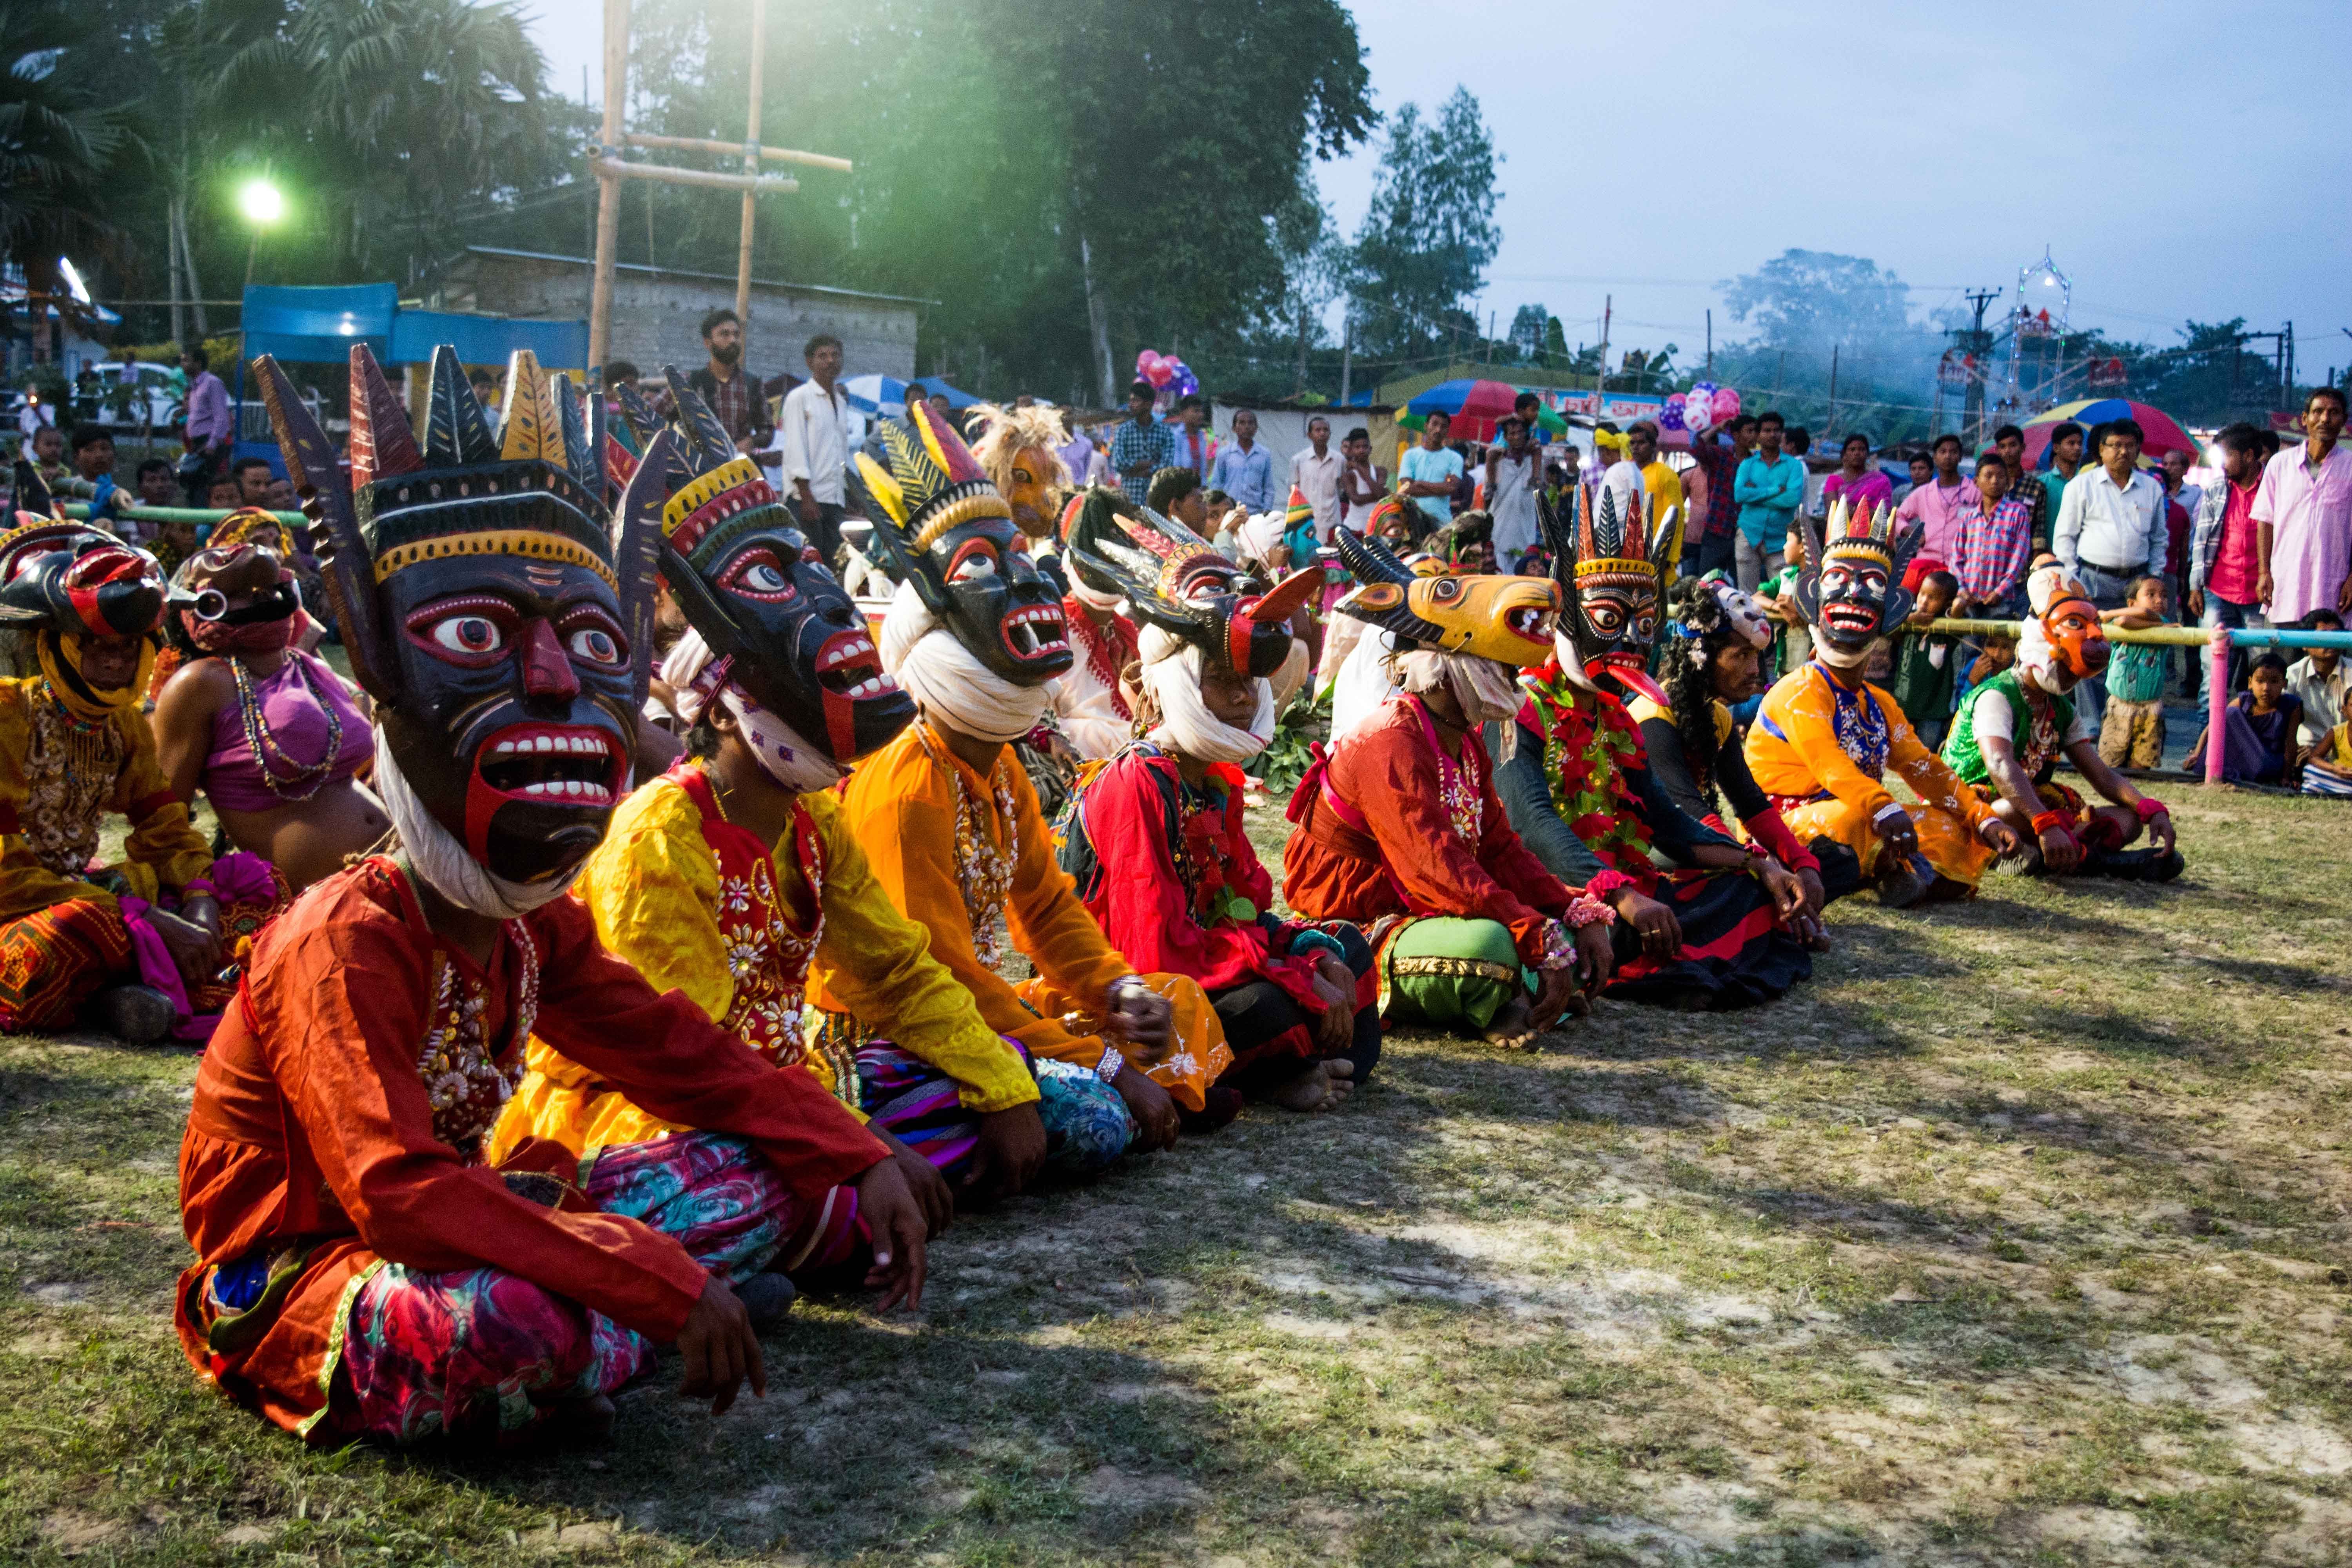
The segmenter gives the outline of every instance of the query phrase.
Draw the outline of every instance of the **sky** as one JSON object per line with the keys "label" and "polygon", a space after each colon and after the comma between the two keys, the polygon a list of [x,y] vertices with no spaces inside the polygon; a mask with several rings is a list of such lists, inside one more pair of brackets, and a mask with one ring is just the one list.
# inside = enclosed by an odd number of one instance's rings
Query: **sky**
{"label": "sky", "polygon": [[[1871,258],[1908,282],[1916,315],[1959,303],[1963,289],[1997,287],[1996,315],[2015,300],[2020,271],[2048,253],[2074,284],[2073,324],[2169,347],[2181,322],[2244,317],[2254,331],[2294,321],[2302,379],[2352,362],[2352,124],[2343,110],[2352,70],[2352,0],[2281,0],[1896,4],[1892,0],[1771,0],[1772,4],[1571,6],[1538,0],[1363,0],[1353,6],[1378,107],[1436,106],[1460,84],[1477,96],[1500,153],[1502,245],[1479,304],[1507,326],[1518,304],[1538,300],[1561,319],[1570,342],[1597,341],[1605,300],[1613,305],[1612,342],[1698,350],[1712,305],[1718,342],[1743,335],[1724,311],[1719,285],[1793,247]],[[597,47],[592,0],[523,0],[555,83],[577,83]],[[1377,155],[1375,143],[1318,171],[1319,187],[1344,232],[1352,234],[1368,203]]]}

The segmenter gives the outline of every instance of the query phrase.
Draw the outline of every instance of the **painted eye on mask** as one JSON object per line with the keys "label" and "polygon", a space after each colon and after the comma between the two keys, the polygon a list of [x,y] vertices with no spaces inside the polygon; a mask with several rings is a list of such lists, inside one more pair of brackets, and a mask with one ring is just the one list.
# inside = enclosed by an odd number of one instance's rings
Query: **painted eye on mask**
{"label": "painted eye on mask", "polygon": [[430,627],[430,637],[437,645],[453,652],[470,657],[484,657],[500,652],[505,643],[504,632],[493,621],[480,616],[457,616],[446,618]]}
{"label": "painted eye on mask", "polygon": [[572,631],[566,638],[567,647],[573,656],[604,666],[618,666],[622,661],[623,656],[618,639],[604,628],[590,626]]}
{"label": "painted eye on mask", "polygon": [[794,598],[798,592],[786,571],[772,552],[763,548],[748,552],[729,568],[720,584],[722,588],[740,596],[764,602],[780,603]]}
{"label": "painted eye on mask", "polygon": [[1607,636],[1613,636],[1622,629],[1625,623],[1625,613],[1620,605],[1605,602],[1588,605],[1585,613],[1587,619],[1596,632]]}
{"label": "painted eye on mask", "polygon": [[999,565],[992,547],[988,542],[976,540],[967,543],[951,561],[947,574],[948,581],[952,584],[982,580],[996,576]]}

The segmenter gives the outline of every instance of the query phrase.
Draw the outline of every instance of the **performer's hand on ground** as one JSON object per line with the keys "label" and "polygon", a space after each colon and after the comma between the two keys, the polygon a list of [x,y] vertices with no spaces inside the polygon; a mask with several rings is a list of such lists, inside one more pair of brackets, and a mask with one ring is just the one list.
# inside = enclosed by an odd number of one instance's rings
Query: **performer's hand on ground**
{"label": "performer's hand on ground", "polygon": [[1327,1053],[1344,1049],[1352,1037],[1354,1025],[1356,984],[1352,971],[1338,958],[1326,954],[1318,962],[1312,983],[1323,1010],[1318,1020],[1318,1042]]}
{"label": "performer's hand on ground", "polygon": [[1805,905],[1805,891],[1797,877],[1776,860],[1768,858],[1763,862],[1760,875],[1763,884],[1773,899],[1779,920],[1785,923],[1802,912]]}
{"label": "performer's hand on ground", "polygon": [[1119,1073],[1114,1082],[1139,1130],[1133,1147],[1141,1152],[1173,1149],[1181,1131],[1177,1106],[1164,1089],[1133,1066],[1127,1066]]}
{"label": "performer's hand on ground", "polygon": [[944,1177],[929,1162],[889,1131],[870,1124],[868,1130],[876,1134],[890,1152],[926,1219],[929,1236],[937,1237],[949,1227],[954,1216],[954,1196]]}
{"label": "performer's hand on ground", "polygon": [[2147,819],[2145,824],[2151,846],[2160,852],[2168,852],[2176,848],[2177,839],[2176,830],[2168,812],[2160,811]]}
{"label": "performer's hand on ground", "polygon": [[1803,894],[1804,901],[1798,917],[1801,921],[1809,920],[1818,926],[1826,904],[1825,889],[1817,868],[1802,868],[1794,872]]}
{"label": "performer's hand on ground", "polygon": [[1574,929],[1572,939],[1577,953],[1576,976],[1584,1011],[1589,1011],[1591,999],[1596,998],[1612,975],[1615,960],[1611,934],[1612,922],[1595,921]]}
{"label": "performer's hand on ground", "polygon": [[894,1160],[884,1160],[868,1168],[854,1183],[858,1194],[859,1212],[869,1226],[874,1264],[866,1278],[866,1286],[884,1291],[875,1310],[883,1313],[902,1303],[910,1310],[919,1309],[926,1268],[926,1227],[923,1216]]}
{"label": "performer's hand on ground", "polygon": [[1683,945],[1678,921],[1667,905],[1626,889],[1620,890],[1613,901],[1618,913],[1634,928],[1642,941],[1643,956],[1660,962],[1666,961]]}
{"label": "performer's hand on ground", "polygon": [[1127,1054],[1150,1066],[1165,1058],[1172,1041],[1172,1005],[1167,998],[1129,980],[1116,982],[1106,1002],[1107,1024],[1105,1033],[1120,1044]]}
{"label": "performer's hand on ground", "polygon": [[1873,826],[1888,854],[1896,858],[1907,858],[1920,852],[1916,825],[1907,811],[1889,811],[1874,820]]}
{"label": "performer's hand on ground", "polygon": [[1574,970],[1570,967],[1539,971],[1538,990],[1530,1006],[1528,1033],[1530,1037],[1542,1034],[1556,1025],[1566,1009],[1578,994]]}
{"label": "performer's hand on ground", "polygon": [[738,1390],[748,1380],[755,1395],[764,1398],[767,1390],[763,1357],[747,1310],[724,1280],[715,1274],[709,1276],[703,1290],[675,1341],[684,1363],[684,1374],[679,1392],[682,1397],[712,1399],[711,1415],[721,1415],[733,1405]]}
{"label": "performer's hand on ground", "polygon": [[2064,873],[2074,870],[2081,859],[2081,846],[2072,833],[2057,825],[2040,832],[2038,843],[2046,868],[2053,872]]}
{"label": "performer's hand on ground", "polygon": [[226,961],[216,926],[211,929],[187,918],[151,907],[147,918],[164,944],[181,975],[191,983],[210,980]]}
{"label": "performer's hand on ground", "polygon": [[980,1114],[975,1151],[961,1185],[986,1198],[1024,1191],[1034,1179],[1047,1155],[1047,1140],[1035,1101]]}

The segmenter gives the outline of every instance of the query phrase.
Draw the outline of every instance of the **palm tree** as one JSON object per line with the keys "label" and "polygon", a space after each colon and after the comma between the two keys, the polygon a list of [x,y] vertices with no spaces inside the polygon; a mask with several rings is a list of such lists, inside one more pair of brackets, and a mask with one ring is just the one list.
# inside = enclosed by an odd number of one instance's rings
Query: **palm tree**
{"label": "palm tree", "polygon": [[381,247],[404,238],[409,278],[452,244],[455,211],[469,201],[501,197],[537,182],[555,147],[544,103],[544,63],[510,0],[303,0],[286,28],[239,51],[219,80],[218,99],[271,103],[280,149],[320,176],[310,198],[334,209],[341,259],[372,270]]}
{"label": "palm tree", "polygon": [[77,48],[89,41],[86,14],[65,0],[12,0],[0,7],[0,257],[21,267],[37,309],[45,296],[56,300],[64,318],[78,309],[58,281],[58,261],[71,250],[110,255],[120,247],[123,232],[101,217],[109,176],[123,160],[143,154],[145,145],[131,132],[127,111],[77,72],[63,68]]}

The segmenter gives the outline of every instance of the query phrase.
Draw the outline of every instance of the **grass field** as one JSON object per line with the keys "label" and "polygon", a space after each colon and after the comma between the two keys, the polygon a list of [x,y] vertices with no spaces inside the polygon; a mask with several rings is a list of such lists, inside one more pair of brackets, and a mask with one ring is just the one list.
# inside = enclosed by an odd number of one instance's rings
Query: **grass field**
{"label": "grass field", "polygon": [[1395,1036],[1377,1085],[1323,1119],[1262,1113],[1085,1190],[1024,1198],[942,1238],[919,1321],[805,1303],[768,1343],[772,1392],[717,1421],[674,1398],[675,1361],[623,1398],[620,1436],[607,1449],[499,1464],[303,1448],[194,1385],[165,1323],[171,1281],[184,1262],[173,1173],[195,1058],[77,1038],[0,1042],[0,1558],[10,1562],[652,1563],[2320,1563],[2352,1555],[2352,1353],[2347,1347],[2347,904],[2352,814],[2338,805],[2171,785],[2190,871],[2168,889],[1993,880],[1977,903],[1906,916],[1859,900],[1832,910],[1836,949],[1792,999],[1752,1014],[1696,1018],[1612,1005],[1528,1054]]}

